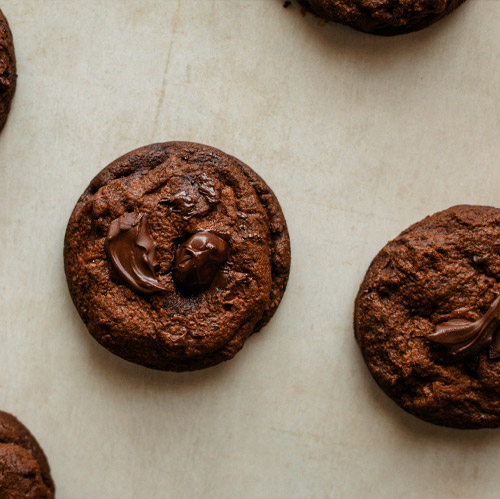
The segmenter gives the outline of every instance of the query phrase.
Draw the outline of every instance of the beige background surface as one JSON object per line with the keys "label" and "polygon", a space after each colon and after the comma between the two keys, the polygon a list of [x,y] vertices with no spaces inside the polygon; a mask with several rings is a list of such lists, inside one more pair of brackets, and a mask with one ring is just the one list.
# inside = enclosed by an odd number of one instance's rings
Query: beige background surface
{"label": "beige background surface", "polygon": [[[0,138],[0,405],[27,424],[47,451],[60,498],[267,497],[306,498],[499,497],[500,431],[460,431],[435,427],[405,414],[377,388],[364,365],[353,338],[351,323],[353,300],[367,265],[386,241],[423,216],[459,203],[500,205],[500,29],[500,0],[470,0],[445,21],[419,33],[392,39],[372,37],[301,14],[297,5],[284,10],[281,0],[1,0],[14,34],[18,61],[18,89],[8,124]],[[114,158],[140,145],[173,139],[190,140],[214,145],[250,164],[272,186],[282,203],[292,237],[293,265],[288,290],[275,319],[232,361],[203,372],[180,374],[154,372],[112,357],[89,336],[70,301],[63,272],[62,249],[64,230],[73,205],[92,177]]]}

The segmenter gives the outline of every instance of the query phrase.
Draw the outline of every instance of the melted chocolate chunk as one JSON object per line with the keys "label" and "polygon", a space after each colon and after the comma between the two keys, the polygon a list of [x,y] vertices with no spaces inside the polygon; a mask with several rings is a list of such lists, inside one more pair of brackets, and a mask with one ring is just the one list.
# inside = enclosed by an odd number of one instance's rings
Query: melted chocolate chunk
{"label": "melted chocolate chunk", "polygon": [[488,260],[489,256],[488,254],[484,255],[480,255],[482,256],[476,255],[474,255],[472,259],[474,264],[480,264],[484,263]]}
{"label": "melted chocolate chunk", "polygon": [[489,358],[495,360],[500,358],[500,338],[498,333],[498,329],[500,325],[500,295],[493,302],[483,316],[475,322],[460,319],[456,319],[438,324],[434,332],[427,335],[427,338],[432,341],[443,345],[447,356],[454,360],[462,360],[470,357],[489,347]]}
{"label": "melted chocolate chunk", "polygon": [[137,293],[148,294],[166,289],[158,283],[154,269],[157,265],[155,254],[156,245],[149,232],[146,215],[131,213],[126,213],[111,222],[105,244],[106,252],[120,280],[131,289]]}
{"label": "melted chocolate chunk", "polygon": [[182,291],[193,293],[199,293],[209,288],[220,266],[226,262],[229,253],[226,241],[214,234],[209,232],[200,232],[192,236],[181,245],[177,250],[175,256],[174,276],[177,284]]}
{"label": "melted chocolate chunk", "polygon": [[212,181],[206,174],[202,174],[195,178],[184,176],[172,179],[178,190],[169,196],[161,200],[161,203],[168,204],[173,212],[181,216],[185,220],[189,219],[195,216],[201,216],[205,215],[211,211],[218,201],[218,194]]}

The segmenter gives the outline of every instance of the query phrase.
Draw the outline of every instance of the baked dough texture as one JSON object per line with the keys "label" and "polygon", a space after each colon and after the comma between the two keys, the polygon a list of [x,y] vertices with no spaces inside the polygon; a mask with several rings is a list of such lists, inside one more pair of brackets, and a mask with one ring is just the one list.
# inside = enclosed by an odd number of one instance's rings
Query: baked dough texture
{"label": "baked dough texture", "polygon": [[8,499],[53,499],[55,488],[50,472],[50,468],[46,456],[38,443],[29,430],[12,415],[0,410],[0,497]]}
{"label": "baked dough texture", "polygon": [[[290,247],[286,223],[278,201],[271,190],[255,172],[235,158],[209,146],[185,142],[171,142],[147,146],[128,153],[109,165],[95,177],[77,203],[67,227],[64,255],[68,286],[75,305],[93,337],[113,353],[133,362],[155,369],[181,371],[205,368],[231,358],[240,350],[248,337],[267,323],[276,310],[286,287],[290,263]],[[110,256],[109,234],[111,225],[116,220],[132,221],[142,219],[142,246],[147,246],[151,265],[150,279],[154,278],[150,293],[136,292],[118,275],[119,263],[114,265]],[[216,274],[209,288],[200,292],[186,294],[176,282],[174,271],[179,247],[195,235],[208,233],[228,245],[228,256],[206,275]],[[134,268],[129,262],[125,267]]]}
{"label": "baked dough texture", "polygon": [[0,9],[0,132],[5,125],[11,106],[11,102],[15,92],[17,76],[16,71],[16,62],[12,35],[6,19]]}
{"label": "baked dough texture", "polygon": [[397,35],[419,30],[426,27],[442,18],[458,7],[464,0],[299,0],[300,4],[307,10],[327,20],[345,24],[364,32],[386,36]]}
{"label": "baked dough texture", "polygon": [[487,348],[465,358],[450,359],[443,355],[441,346],[431,339],[438,325],[460,320],[471,323],[483,317],[500,291],[500,209],[483,206],[455,206],[426,218],[410,227],[385,246],[371,263],[356,298],[354,319],[355,335],[369,370],[382,389],[401,407],[424,420],[440,425],[459,428],[496,427],[500,425],[500,361],[491,359]]}

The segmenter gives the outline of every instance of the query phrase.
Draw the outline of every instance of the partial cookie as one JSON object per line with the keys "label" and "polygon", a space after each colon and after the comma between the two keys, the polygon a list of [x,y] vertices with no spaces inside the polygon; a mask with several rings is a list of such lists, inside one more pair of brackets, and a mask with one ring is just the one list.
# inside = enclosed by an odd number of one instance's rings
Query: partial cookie
{"label": "partial cookie", "polygon": [[355,335],[369,369],[379,385],[393,400],[410,413],[435,424],[459,428],[500,427],[500,274],[500,209],[482,206],[456,206],[426,218],[412,226],[386,245],[374,259],[361,286],[356,300],[354,321]]}
{"label": "partial cookie", "polygon": [[257,323],[253,332],[257,332],[268,323],[279,306],[287,285],[291,261],[290,241],[285,218],[280,205],[274,193],[261,177],[249,167],[238,160],[236,160],[239,165],[247,177],[250,183],[255,190],[267,214],[271,240],[271,266],[272,278],[271,297],[270,302],[263,316]]}
{"label": "partial cookie", "polygon": [[437,21],[451,12],[466,0],[299,0],[300,4],[307,10],[327,20],[349,25],[361,31],[374,34],[388,36],[402,34],[422,29]]}
{"label": "partial cookie", "polygon": [[6,19],[0,9],[0,131],[5,124],[10,108],[12,99],[15,93],[17,76],[16,71],[16,63],[12,35]]}
{"label": "partial cookie", "polygon": [[43,451],[36,440],[26,427],[10,414],[0,411],[0,497],[12,499],[50,499],[54,497],[55,487],[50,472],[49,464]]}
{"label": "partial cookie", "polygon": [[65,268],[70,292],[77,309],[92,335],[110,351],[130,361],[157,369],[180,371],[204,368],[232,358],[252,332],[263,325],[273,314],[284,291],[288,274],[290,250],[286,225],[276,198],[262,180],[238,160],[214,148],[192,143],[172,142],[151,145],[129,153],[109,165],[93,180],[78,202],[68,224],[65,240]]}

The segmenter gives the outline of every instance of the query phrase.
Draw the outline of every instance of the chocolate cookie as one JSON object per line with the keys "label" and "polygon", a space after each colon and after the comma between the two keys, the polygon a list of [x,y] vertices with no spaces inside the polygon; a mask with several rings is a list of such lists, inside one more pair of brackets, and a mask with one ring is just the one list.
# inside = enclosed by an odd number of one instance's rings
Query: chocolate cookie
{"label": "chocolate cookie", "polygon": [[240,350],[249,335],[261,328],[274,314],[286,287],[290,263],[290,248],[286,223],[276,197],[261,178],[240,161],[214,148],[194,143],[172,142],[143,147],[123,156],[109,165],[96,176],[77,203],[68,224],[65,240],[65,269],[71,296],[82,318],[95,339],[113,353],[133,362],[156,369],[181,371],[205,368],[231,358]]}
{"label": "chocolate cookie", "polygon": [[354,317],[355,335],[371,373],[384,391],[405,410],[429,422],[459,428],[500,427],[500,244],[500,209],[481,206],[456,206],[428,217],[407,229],[382,249],[370,266],[357,296]]}
{"label": "chocolate cookie", "polygon": [[11,102],[15,92],[17,75],[16,74],[16,63],[12,35],[6,19],[0,9],[0,130],[4,127],[8,114],[10,110]]}
{"label": "chocolate cookie", "polygon": [[290,242],[286,222],[280,205],[273,192],[258,174],[245,164],[237,160],[238,164],[255,190],[267,214],[270,233],[271,261],[272,284],[271,289],[270,302],[262,317],[257,323],[253,332],[257,332],[266,325],[274,314],[280,303],[286,287],[288,280],[290,265]]}
{"label": "chocolate cookie", "polygon": [[397,35],[419,30],[437,21],[458,7],[464,0],[299,0],[300,4],[307,10],[327,20],[349,25],[363,32],[386,36]]}
{"label": "chocolate cookie", "polygon": [[55,486],[51,477],[49,464],[43,451],[36,440],[26,427],[10,414],[0,411],[0,497],[12,499],[49,499],[54,497]]}

